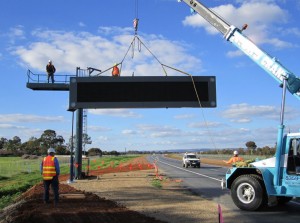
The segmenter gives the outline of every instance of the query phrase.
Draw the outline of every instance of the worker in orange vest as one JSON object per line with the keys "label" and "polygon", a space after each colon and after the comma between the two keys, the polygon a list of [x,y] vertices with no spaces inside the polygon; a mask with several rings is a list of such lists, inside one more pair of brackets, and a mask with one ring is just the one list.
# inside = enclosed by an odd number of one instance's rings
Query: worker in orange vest
{"label": "worker in orange vest", "polygon": [[231,157],[228,161],[223,160],[225,163],[230,164],[235,164],[233,163],[243,161],[245,160],[241,157],[239,157],[238,151],[234,151],[233,154],[235,156]]}
{"label": "worker in orange vest", "polygon": [[115,77],[119,77],[120,76],[120,72],[118,67],[117,64],[118,63],[115,63],[113,68],[112,71],[112,76]]}
{"label": "worker in orange vest", "polygon": [[49,203],[49,191],[50,185],[51,185],[54,195],[54,203],[55,207],[59,201],[59,182],[58,177],[60,173],[60,168],[59,163],[56,157],[54,157],[55,153],[55,151],[53,148],[49,148],[47,152],[48,152],[48,156],[44,158],[41,164],[41,173],[43,177],[44,191],[44,202],[45,204]]}

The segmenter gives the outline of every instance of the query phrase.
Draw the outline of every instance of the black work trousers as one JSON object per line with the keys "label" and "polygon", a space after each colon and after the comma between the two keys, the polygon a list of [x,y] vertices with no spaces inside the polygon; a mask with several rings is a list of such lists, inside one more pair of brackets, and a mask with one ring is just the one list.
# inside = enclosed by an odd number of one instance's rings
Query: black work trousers
{"label": "black work trousers", "polygon": [[57,203],[59,202],[59,183],[58,176],[54,176],[52,180],[45,180],[43,181],[44,185],[44,202],[48,203],[49,201],[49,194],[50,184],[52,189],[53,190],[54,196],[54,202]]}

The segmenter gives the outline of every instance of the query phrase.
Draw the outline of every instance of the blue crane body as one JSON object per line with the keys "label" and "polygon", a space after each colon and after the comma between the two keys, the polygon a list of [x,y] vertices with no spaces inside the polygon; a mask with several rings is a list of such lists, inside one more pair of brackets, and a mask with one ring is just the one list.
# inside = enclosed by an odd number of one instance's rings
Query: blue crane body
{"label": "blue crane body", "polygon": [[280,118],[281,122],[278,128],[276,148],[276,152],[274,157],[251,163],[251,167],[231,167],[226,174],[226,181],[221,185],[231,190],[231,196],[234,203],[241,209],[251,211],[259,210],[261,208],[272,202],[278,204],[283,204],[288,202],[295,197],[300,198],[300,132],[284,134],[285,127],[283,123],[286,92],[286,88],[293,96],[300,100],[300,79],[280,63],[276,58],[269,55],[258,47],[248,38],[242,33],[243,29],[236,28],[235,26],[231,25],[199,1],[195,0],[177,0],[180,2],[184,2],[213,26],[222,33],[225,39],[233,44],[249,57],[263,69],[282,86],[282,101]]}

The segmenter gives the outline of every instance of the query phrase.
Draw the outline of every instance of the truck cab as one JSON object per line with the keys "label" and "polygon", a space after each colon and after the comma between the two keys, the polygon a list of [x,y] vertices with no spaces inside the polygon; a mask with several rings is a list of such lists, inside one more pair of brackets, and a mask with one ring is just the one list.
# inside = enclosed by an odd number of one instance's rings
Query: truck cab
{"label": "truck cab", "polygon": [[[252,210],[257,210],[265,206],[275,200],[279,204],[283,204],[289,201],[294,197],[300,195],[300,133],[289,133],[283,137],[283,142],[280,157],[280,164],[279,175],[276,170],[276,157],[273,157],[255,162],[251,163],[252,167],[236,168],[234,167],[228,170],[226,174],[226,187],[231,190],[231,194],[233,201],[239,209],[254,211]],[[278,176],[278,182],[275,181]]]}

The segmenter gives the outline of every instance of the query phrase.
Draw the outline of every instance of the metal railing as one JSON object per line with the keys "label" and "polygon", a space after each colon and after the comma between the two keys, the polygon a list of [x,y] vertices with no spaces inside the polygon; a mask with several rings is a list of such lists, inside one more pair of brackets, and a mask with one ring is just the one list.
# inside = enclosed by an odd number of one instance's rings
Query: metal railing
{"label": "metal railing", "polygon": [[[28,77],[27,83],[48,83],[48,75],[46,74],[36,74],[32,72],[32,71],[28,69],[27,73],[27,77]],[[69,84],[70,80],[70,77],[74,77],[77,75],[54,75],[55,84],[56,83],[58,83]],[[50,81],[51,83],[51,80]]]}

